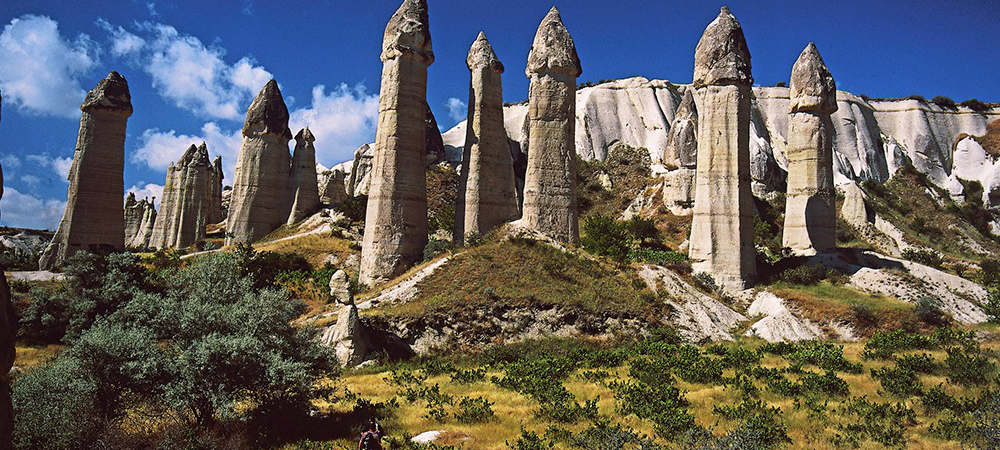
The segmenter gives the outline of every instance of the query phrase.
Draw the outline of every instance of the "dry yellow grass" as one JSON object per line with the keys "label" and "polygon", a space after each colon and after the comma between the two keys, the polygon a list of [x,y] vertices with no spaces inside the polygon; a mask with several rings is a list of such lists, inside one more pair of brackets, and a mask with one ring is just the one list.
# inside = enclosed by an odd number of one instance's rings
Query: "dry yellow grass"
{"label": "dry yellow grass", "polygon": [[[443,430],[449,433],[439,444],[462,446],[467,449],[504,449],[519,436],[522,428],[542,435],[550,423],[536,417],[537,403],[526,396],[500,388],[488,381],[464,385],[452,383],[448,376],[436,376],[424,381],[425,386],[439,384],[442,392],[455,397],[456,401],[462,397],[483,397],[494,403],[495,418],[486,424],[458,424],[451,417],[442,424],[428,418],[422,401],[408,403],[402,400],[395,418],[386,425],[389,435],[398,437],[407,432],[413,435],[432,430]],[[784,448],[799,449],[837,449],[830,441],[838,424],[846,424],[855,417],[840,417],[837,410],[847,399],[829,399],[825,421],[811,417],[807,408],[797,408],[794,399],[762,390],[760,396],[768,405],[781,408],[783,420],[793,443]],[[738,423],[722,419],[712,413],[713,406],[734,405],[740,402],[740,392],[729,388],[677,381],[676,385],[683,390],[697,424],[720,433],[736,428]],[[579,401],[598,399],[600,415],[639,433],[654,436],[653,423],[633,416],[623,417],[616,413],[618,405],[613,392],[601,384],[585,380],[580,369],[563,384]],[[861,362],[865,368],[861,374],[837,373],[848,383],[851,397],[866,396],[870,401],[882,403],[900,401],[881,396],[879,383],[870,376],[870,370],[892,365],[888,362],[861,360],[864,343],[845,343],[844,356],[852,362]],[[348,372],[336,382],[341,386],[372,401],[386,401],[397,395],[397,388],[386,381],[387,373]],[[929,427],[939,419],[927,415],[919,400],[911,398],[904,401],[917,413],[917,424],[906,428],[907,449],[960,449],[962,444],[952,441],[943,441],[930,436]],[[943,375],[920,375],[921,382],[927,388],[943,383],[948,394],[959,396],[972,396],[981,394],[981,389],[965,389],[949,385]],[[785,368],[789,363],[782,358],[767,354],[761,362],[762,367]],[[613,379],[629,380],[627,365],[608,371]],[[907,352],[910,353],[929,353],[939,362],[947,356],[942,350]],[[325,406],[331,411],[348,411],[353,404],[343,403]],[[352,448],[357,443],[344,440],[328,443],[336,448]],[[745,340],[733,345],[756,348],[761,342],[754,340]],[[871,441],[862,441],[861,449],[885,448]],[[573,432],[582,431],[588,424],[583,423],[563,427]],[[1000,351],[1000,342],[983,343],[984,348]],[[818,368],[806,365],[805,370],[819,372]],[[729,368],[724,376],[732,376],[735,372]],[[788,379],[795,380],[800,376],[790,374]],[[557,443],[556,449],[569,448]]]}
{"label": "dry yellow grass", "polygon": [[58,345],[47,345],[45,346],[17,346],[14,364],[23,371],[43,364],[56,356],[66,346]]}
{"label": "dry yellow grass", "polygon": [[314,234],[277,242],[267,242],[255,244],[254,248],[259,251],[269,251],[298,254],[305,258],[313,267],[321,268],[329,256],[333,255],[344,261],[353,253],[359,253],[358,251],[350,249],[350,244],[348,240],[324,234]]}

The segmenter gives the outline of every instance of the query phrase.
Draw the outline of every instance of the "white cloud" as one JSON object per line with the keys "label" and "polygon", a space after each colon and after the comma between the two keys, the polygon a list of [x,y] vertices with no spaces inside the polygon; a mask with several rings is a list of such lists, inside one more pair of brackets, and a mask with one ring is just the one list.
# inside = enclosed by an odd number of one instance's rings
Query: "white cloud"
{"label": "white cloud", "polygon": [[232,131],[224,130],[217,123],[211,122],[203,125],[200,134],[196,135],[178,134],[175,130],[163,131],[156,129],[147,129],[141,135],[139,148],[132,153],[132,162],[143,164],[150,168],[165,171],[169,164],[177,160],[190,145],[204,141],[212,158],[219,154],[223,159],[223,167],[227,179],[231,180],[233,171],[242,140],[242,135],[239,129]]}
{"label": "white cloud", "polygon": [[67,181],[69,173],[72,167],[73,159],[72,157],[52,157],[47,153],[37,154],[28,155],[27,159],[43,167],[54,170],[62,180]]}
{"label": "white cloud", "polygon": [[21,163],[20,158],[13,154],[9,154],[0,156],[0,164],[4,167],[10,168],[14,168],[19,167]]}
{"label": "white cloud", "polygon": [[130,192],[135,194],[136,199],[140,200],[146,198],[155,198],[154,202],[158,209],[162,197],[164,186],[151,183],[147,183],[140,181],[127,190],[126,195]]}
{"label": "white cloud", "polygon": [[54,230],[58,225],[66,205],[66,201],[54,199],[40,199],[30,195],[22,193],[15,188],[7,187],[0,202],[0,224],[8,226],[25,228]]}
{"label": "white cloud", "polygon": [[180,33],[176,28],[167,24],[140,24],[140,32],[148,35],[142,37],[109,24],[105,28],[110,32],[112,40],[112,51],[132,55],[140,66],[151,76],[153,86],[159,94],[176,106],[206,118],[237,120],[241,118],[246,104],[272,77],[271,73],[260,66],[250,57],[244,57],[230,65],[224,60],[225,50],[217,46],[207,46],[198,38]]}
{"label": "white cloud", "polygon": [[24,175],[20,177],[20,180],[29,186],[34,187],[38,185],[41,180],[36,176],[28,174],[29,175]]}
{"label": "white cloud", "polygon": [[119,57],[136,54],[145,46],[146,42],[144,39],[130,32],[119,26],[115,26],[103,19],[97,19],[97,25],[110,33],[112,39],[111,51],[114,56]]}
{"label": "white cloud", "polygon": [[466,103],[459,99],[452,97],[446,102],[446,106],[450,118],[457,123],[467,119],[468,109]]}
{"label": "white cloud", "polygon": [[361,145],[374,140],[378,113],[378,95],[368,94],[365,87],[359,84],[352,88],[345,84],[341,84],[327,94],[323,85],[315,86],[312,91],[311,105],[291,112],[290,125],[293,134],[297,133],[299,129],[308,126],[316,138],[317,162],[327,166],[351,159],[355,150]]}
{"label": "white cloud", "polygon": [[22,110],[33,114],[69,117],[80,117],[79,105],[83,102],[86,92],[81,86],[79,77],[91,71],[96,64],[98,50],[93,42],[83,33],[71,42],[60,34],[57,22],[46,16],[25,15],[11,20],[0,35],[0,85],[6,102],[17,106]]}

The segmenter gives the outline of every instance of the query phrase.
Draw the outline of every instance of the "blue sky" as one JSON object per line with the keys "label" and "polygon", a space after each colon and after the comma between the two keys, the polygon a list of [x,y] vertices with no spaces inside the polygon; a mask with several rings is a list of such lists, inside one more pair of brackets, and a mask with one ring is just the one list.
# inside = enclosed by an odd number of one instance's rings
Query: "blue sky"
{"label": "blue sky", "polygon": [[[207,140],[210,153],[223,155],[229,180],[236,160],[243,114],[253,95],[271,77],[278,79],[292,114],[293,133],[308,124],[317,136],[318,161],[327,166],[349,159],[357,146],[373,140],[381,64],[378,57],[383,28],[400,1],[122,0],[68,2],[64,0],[0,0],[0,88],[3,92],[0,155],[7,188],[0,206],[0,225],[54,229],[61,215],[68,185],[65,179],[78,130],[79,106],[86,92],[111,70],[118,70],[129,80],[135,113],[127,124],[125,186],[141,196],[159,194],[168,162],[176,159],[189,144]],[[945,95],[957,100],[1000,101],[997,73],[1000,49],[991,37],[1000,33],[1000,1],[845,1],[816,3],[800,1],[728,1],[728,5],[743,25],[751,52],[756,83],[767,86],[787,79],[795,58],[809,41],[816,42],[841,89],[876,97]],[[584,69],[581,81],[640,76],[683,83],[691,81],[694,48],[705,26],[715,17],[722,3],[698,1],[564,0],[556,2],[578,47]],[[437,60],[429,72],[428,101],[445,130],[464,117],[469,75],[464,63],[466,52],[480,30],[484,30],[507,68],[504,78],[505,101],[526,100],[528,82],[522,71],[534,32],[553,0],[430,0],[431,32]]]}

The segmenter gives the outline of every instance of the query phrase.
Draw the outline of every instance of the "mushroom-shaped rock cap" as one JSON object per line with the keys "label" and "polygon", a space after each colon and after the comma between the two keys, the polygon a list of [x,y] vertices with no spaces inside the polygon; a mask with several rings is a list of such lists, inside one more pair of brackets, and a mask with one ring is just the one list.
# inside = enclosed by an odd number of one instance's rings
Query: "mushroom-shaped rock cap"
{"label": "mushroom-shaped rock cap", "polygon": [[311,143],[315,141],[315,137],[308,127],[305,127],[296,134],[295,139],[298,142],[303,142]]}
{"label": "mushroom-shaped rock cap", "polygon": [[117,71],[112,71],[108,76],[99,82],[96,87],[89,91],[83,103],[80,108],[84,111],[91,111],[99,109],[114,110],[125,112],[126,117],[131,116],[133,111],[129,88],[126,80]]}
{"label": "mushroom-shaped rock cap", "polygon": [[722,7],[719,16],[707,26],[696,48],[695,55],[695,64],[693,84],[696,88],[711,85],[751,85],[753,81],[751,70],[751,58],[741,25],[731,13],[727,7]]}
{"label": "mushroom-shaped rock cap", "polygon": [[289,114],[276,80],[271,79],[257,95],[247,110],[245,122],[241,132],[248,137],[254,134],[276,134],[291,140],[291,134],[288,126]]}
{"label": "mushroom-shaped rock cap", "polygon": [[830,114],[839,109],[836,100],[836,83],[821,57],[814,43],[809,43],[799,56],[792,69],[790,88],[790,112],[810,112]]}
{"label": "mushroom-shaped rock cap", "polygon": [[499,60],[485,34],[481,31],[471,47],[467,57],[467,65],[470,70],[485,68],[489,68],[497,71],[500,73],[504,73],[504,66]]}
{"label": "mushroom-shaped rock cap", "polygon": [[429,29],[429,20],[426,0],[405,0],[389,21],[384,33],[381,58],[382,62],[404,55],[423,61],[428,66],[434,62],[434,57]]}
{"label": "mushroom-shaped rock cap", "polygon": [[554,6],[542,21],[537,30],[529,55],[526,74],[552,72],[560,72],[567,73],[578,78],[582,73],[582,67],[572,38],[562,21],[559,12]]}

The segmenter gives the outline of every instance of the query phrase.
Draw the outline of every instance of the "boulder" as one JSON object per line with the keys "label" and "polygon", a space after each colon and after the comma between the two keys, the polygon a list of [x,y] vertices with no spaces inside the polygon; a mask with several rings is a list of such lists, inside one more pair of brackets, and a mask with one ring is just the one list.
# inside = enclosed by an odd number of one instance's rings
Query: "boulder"
{"label": "boulder", "polygon": [[342,304],[353,304],[353,296],[351,292],[350,284],[347,273],[343,270],[337,270],[331,278],[329,284],[330,294],[333,300]]}
{"label": "boulder", "polygon": [[326,328],[321,336],[321,344],[333,348],[336,358],[341,365],[347,367],[357,366],[364,361],[370,347],[364,327],[360,320],[357,305],[351,304],[342,307],[339,312],[337,323],[333,326]]}

